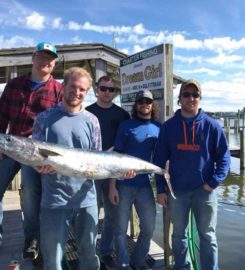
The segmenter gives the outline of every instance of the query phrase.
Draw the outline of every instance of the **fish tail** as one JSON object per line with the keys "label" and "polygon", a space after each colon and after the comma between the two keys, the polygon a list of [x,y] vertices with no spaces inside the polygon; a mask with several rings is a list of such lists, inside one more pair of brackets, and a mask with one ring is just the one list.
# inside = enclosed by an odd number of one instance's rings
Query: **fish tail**
{"label": "fish tail", "polygon": [[165,169],[163,169],[163,174],[165,178],[169,191],[171,195],[175,200],[176,198],[174,194],[172,186],[170,180],[170,176],[167,170]]}

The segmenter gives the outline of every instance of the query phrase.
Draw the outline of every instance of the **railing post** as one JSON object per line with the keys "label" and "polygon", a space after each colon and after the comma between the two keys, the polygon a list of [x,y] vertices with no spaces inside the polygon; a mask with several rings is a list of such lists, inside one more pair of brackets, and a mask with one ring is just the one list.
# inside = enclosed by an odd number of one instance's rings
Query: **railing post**
{"label": "railing post", "polygon": [[164,256],[165,266],[169,268],[172,266],[173,262],[173,257],[172,250],[171,245],[172,247],[172,239],[171,241],[172,235],[172,225],[170,221],[170,217],[168,208],[164,208],[163,212],[163,216],[164,232],[163,231],[164,239]]}
{"label": "railing post", "polygon": [[133,238],[137,238],[139,234],[139,220],[134,206],[133,206],[131,211],[130,222],[130,236]]}
{"label": "railing post", "polygon": [[240,132],[240,168],[241,170],[245,170],[245,132],[244,127]]}

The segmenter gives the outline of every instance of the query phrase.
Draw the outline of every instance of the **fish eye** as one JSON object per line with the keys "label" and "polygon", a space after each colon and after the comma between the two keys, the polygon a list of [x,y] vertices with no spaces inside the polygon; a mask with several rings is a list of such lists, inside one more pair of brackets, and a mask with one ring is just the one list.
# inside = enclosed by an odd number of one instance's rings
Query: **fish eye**
{"label": "fish eye", "polygon": [[11,142],[11,137],[10,136],[6,136],[6,140],[7,142]]}

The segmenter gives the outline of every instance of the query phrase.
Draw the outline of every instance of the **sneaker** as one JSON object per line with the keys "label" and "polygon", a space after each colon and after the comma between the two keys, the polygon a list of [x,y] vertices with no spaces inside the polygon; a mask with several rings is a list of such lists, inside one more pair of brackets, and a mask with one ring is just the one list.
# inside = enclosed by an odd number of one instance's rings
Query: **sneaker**
{"label": "sneaker", "polygon": [[29,259],[33,260],[37,258],[39,251],[39,247],[37,239],[33,239],[33,240],[26,239],[24,245],[23,252],[22,254],[23,260]]}
{"label": "sneaker", "polygon": [[105,255],[107,256],[102,256],[100,259],[102,264],[104,264],[105,268],[108,270],[115,270],[117,268],[116,263],[114,257],[110,255]]}
{"label": "sneaker", "polygon": [[118,268],[121,270],[132,270],[132,269],[129,264],[123,264]]}

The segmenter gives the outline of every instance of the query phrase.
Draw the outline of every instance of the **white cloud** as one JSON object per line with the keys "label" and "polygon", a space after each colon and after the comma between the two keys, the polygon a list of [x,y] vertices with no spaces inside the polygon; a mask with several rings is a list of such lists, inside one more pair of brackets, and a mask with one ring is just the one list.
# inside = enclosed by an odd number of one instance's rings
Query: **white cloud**
{"label": "white cloud", "polygon": [[10,38],[7,38],[3,36],[0,36],[0,48],[6,48],[6,49],[10,48],[27,47],[34,46],[35,42],[33,38],[22,36],[14,36]]}
{"label": "white cloud", "polygon": [[136,44],[136,45],[133,46],[133,53],[137,53],[146,49],[147,48],[145,48],[141,46]]}
{"label": "white cloud", "polygon": [[211,76],[215,76],[221,74],[221,71],[207,68],[197,68],[199,69],[195,69],[187,70],[188,69],[183,70],[179,70],[175,71],[178,73],[185,74],[207,74]]}
{"label": "white cloud", "polygon": [[243,38],[239,40],[232,39],[231,37],[224,37],[216,38],[216,37],[212,39],[208,39],[204,40],[204,44],[206,48],[212,51],[219,52],[225,51],[232,52],[238,50],[242,48],[245,48],[245,38]]}
{"label": "white cloud", "polygon": [[191,56],[187,57],[180,55],[178,55],[174,54],[174,59],[179,61],[185,63],[191,64],[196,63],[200,64],[201,63],[204,61],[202,56]]}
{"label": "white cloud", "polygon": [[45,28],[45,24],[44,26],[45,21],[45,17],[36,12],[33,12],[33,13],[25,18],[25,23],[26,27],[30,29],[41,30]]}
{"label": "white cloud", "polygon": [[206,59],[206,63],[207,62],[211,64],[221,65],[237,62],[242,60],[243,58],[242,56],[238,55],[228,55],[224,53],[218,53],[220,54],[216,56],[211,58]]}
{"label": "white cloud", "polygon": [[134,26],[124,26],[104,25],[96,25],[89,22],[84,22],[86,23],[82,24],[73,21],[69,21],[67,25],[68,29],[71,30],[77,31],[80,30],[92,31],[100,33],[108,34],[115,33],[118,35],[122,35],[123,34],[127,35],[133,33],[133,34],[142,35],[149,32],[148,30],[144,28],[143,24],[141,24],[141,23]]}
{"label": "white cloud", "polygon": [[62,23],[62,19],[59,17],[57,18],[55,18],[52,22],[52,28],[57,29],[63,29],[64,27]]}
{"label": "white cloud", "polygon": [[73,30],[77,31],[81,29],[81,25],[73,21],[70,21],[67,26],[69,30]]}
{"label": "white cloud", "polygon": [[184,35],[182,34],[174,34],[172,37],[173,45],[177,48],[188,49],[186,50],[195,49],[199,49],[203,48],[203,44],[202,41],[195,39],[189,39],[191,40],[186,39]]}
{"label": "white cloud", "polygon": [[144,27],[145,26],[141,23],[139,24],[134,26],[133,28],[133,32],[139,35],[145,34],[147,31]]}

